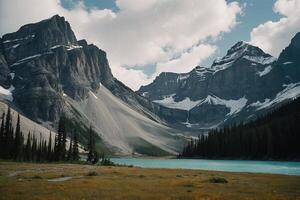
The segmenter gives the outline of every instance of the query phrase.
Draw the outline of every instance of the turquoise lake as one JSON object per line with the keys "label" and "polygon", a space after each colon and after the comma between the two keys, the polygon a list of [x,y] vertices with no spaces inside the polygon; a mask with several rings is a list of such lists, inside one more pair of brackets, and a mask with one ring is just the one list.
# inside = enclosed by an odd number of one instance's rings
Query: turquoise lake
{"label": "turquoise lake", "polygon": [[120,164],[131,165],[139,167],[148,168],[168,168],[189,169],[212,170],[216,171],[239,172],[264,173],[279,174],[292,175],[296,175],[300,176],[300,162],[271,161],[257,161],[235,160],[214,160],[192,159],[154,159],[132,158],[112,158],[111,160],[116,163]]}

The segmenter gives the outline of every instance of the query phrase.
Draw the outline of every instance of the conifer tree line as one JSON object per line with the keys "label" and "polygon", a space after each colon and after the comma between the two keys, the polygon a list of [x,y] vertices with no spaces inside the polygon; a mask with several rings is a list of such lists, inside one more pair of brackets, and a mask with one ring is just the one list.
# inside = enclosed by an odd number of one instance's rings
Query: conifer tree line
{"label": "conifer tree line", "polygon": [[99,154],[96,150],[95,141],[96,137],[95,133],[92,128],[91,125],[89,131],[89,136],[88,151],[87,162],[90,163],[94,164],[98,162],[99,160]]}
{"label": "conifer tree line", "polygon": [[46,162],[69,161],[79,161],[79,147],[77,135],[74,130],[72,135],[71,133],[69,149],[66,151],[67,136],[67,132],[65,126],[65,118],[63,117],[60,118],[59,123],[58,130],[54,141],[52,141],[52,135],[51,131],[48,141],[44,140],[40,134],[39,140],[34,134],[28,133],[26,141],[24,141],[24,136],[20,125],[21,123],[19,113],[18,115],[17,122],[14,130],[12,122],[12,117],[11,110],[8,106],[7,112],[3,114],[1,118],[0,137],[0,159],[3,159],[19,161],[40,162]]}
{"label": "conifer tree line", "polygon": [[184,148],[179,157],[219,158],[246,159],[275,159],[279,160],[284,159],[284,160],[291,159],[289,160],[300,159],[300,98],[299,98],[251,122],[245,124],[241,123],[237,125],[228,126],[221,129],[210,131],[206,136],[204,135],[199,136],[198,139],[192,139]]}

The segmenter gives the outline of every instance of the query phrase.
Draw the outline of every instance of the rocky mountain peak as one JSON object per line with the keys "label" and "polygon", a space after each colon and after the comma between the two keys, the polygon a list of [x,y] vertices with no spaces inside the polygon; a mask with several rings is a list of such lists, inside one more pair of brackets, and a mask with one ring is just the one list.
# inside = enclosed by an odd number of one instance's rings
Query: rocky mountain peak
{"label": "rocky mountain peak", "polygon": [[277,65],[283,72],[285,79],[285,84],[298,82],[300,78],[300,66],[299,68],[300,62],[300,32],[295,35],[291,41],[291,42],[281,53],[278,59]]}
{"label": "rocky mountain peak", "polygon": [[91,90],[96,91],[99,87],[100,82],[108,87],[115,82],[106,57],[106,53],[94,45],[88,43],[84,40],[77,41],[74,33],[65,18],[56,15],[48,19],[35,23],[22,26],[18,31],[4,35],[0,42],[2,47],[0,53],[0,84],[6,88],[12,87],[13,88],[11,101],[21,109],[25,114],[33,119],[39,119],[49,121],[54,121],[58,118],[63,108],[64,102],[63,97],[67,96],[75,100],[81,100],[87,97]]}
{"label": "rocky mountain peak", "polygon": [[46,52],[50,49],[58,45],[69,45],[78,46],[77,40],[74,33],[71,28],[69,23],[62,17],[55,15],[55,16],[37,23],[28,24],[23,26],[17,31],[12,33],[6,34],[2,37],[2,42],[3,50],[9,64],[11,64],[19,60],[23,59],[27,57],[32,56]]}
{"label": "rocky mountain peak", "polygon": [[219,71],[219,70],[223,70],[231,66],[238,61],[243,60],[243,61],[254,65],[258,64],[263,65],[265,65],[273,63],[276,59],[259,48],[248,43],[243,41],[239,41],[228,50],[226,55],[224,57],[216,59],[213,63],[212,66],[212,70]]}
{"label": "rocky mountain peak", "polygon": [[291,41],[291,45],[296,48],[300,48],[300,32],[298,32],[293,38]]}
{"label": "rocky mountain peak", "polygon": [[278,59],[279,63],[287,65],[287,64],[290,65],[290,64],[300,62],[299,56],[300,42],[300,32],[298,32],[293,38],[288,46],[283,50]]}
{"label": "rocky mountain peak", "polygon": [[234,54],[239,55],[237,56],[242,56],[246,55],[251,56],[269,56],[271,55],[267,54],[262,50],[258,47],[254,46],[251,44],[247,42],[243,41],[239,41],[228,50],[226,56],[228,56]]}

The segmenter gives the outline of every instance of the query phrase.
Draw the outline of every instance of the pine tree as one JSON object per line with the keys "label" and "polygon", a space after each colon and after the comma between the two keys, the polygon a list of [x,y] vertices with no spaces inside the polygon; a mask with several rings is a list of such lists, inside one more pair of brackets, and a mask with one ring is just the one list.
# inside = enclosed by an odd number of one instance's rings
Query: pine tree
{"label": "pine tree", "polygon": [[59,161],[64,160],[65,160],[66,156],[66,136],[65,121],[64,117],[61,117],[59,121],[58,130],[58,137],[57,152],[58,150],[57,154],[58,158]]}
{"label": "pine tree", "polygon": [[52,161],[52,134],[50,130],[50,132],[47,148],[47,161],[50,161],[48,162]]}
{"label": "pine tree", "polygon": [[75,132],[74,134],[73,147],[72,160],[77,161],[79,160],[79,155],[78,144],[77,133]]}
{"label": "pine tree", "polygon": [[96,151],[94,151],[94,153],[92,163],[94,164],[98,163],[99,159],[99,153]]}
{"label": "pine tree", "polygon": [[72,161],[72,157],[73,147],[73,139],[71,135],[70,139],[69,148],[67,158],[68,161]]}
{"label": "pine tree", "polygon": [[15,137],[14,146],[13,148],[15,153],[14,158],[16,160],[21,160],[21,156],[23,148],[22,138],[20,126],[20,117],[18,113],[17,124],[16,123]]}
{"label": "pine tree", "polygon": [[60,160],[59,159],[59,137],[58,133],[56,134],[55,135],[54,148],[54,152],[53,159],[56,161]]}
{"label": "pine tree", "polygon": [[91,126],[90,125],[89,133],[89,137],[88,148],[89,152],[88,153],[87,162],[92,163],[94,159],[95,148],[94,133]]}
{"label": "pine tree", "polygon": [[43,140],[43,141],[42,156],[43,157],[41,157],[43,162],[46,161],[48,161],[47,157],[48,159],[48,151],[47,144],[46,140]]}
{"label": "pine tree", "polygon": [[28,161],[32,161],[32,147],[31,142],[32,138],[31,140],[31,135],[30,130],[27,136],[27,140],[25,148],[25,160]]}
{"label": "pine tree", "polygon": [[42,139],[41,134],[40,132],[39,142],[37,146],[36,157],[36,161],[40,162],[41,160],[42,146]]}
{"label": "pine tree", "polygon": [[10,158],[10,151],[11,145],[13,142],[13,135],[11,135],[11,111],[9,106],[8,108],[5,121],[4,135],[4,139],[3,144],[4,142],[3,149],[4,149],[3,154],[3,158],[7,159]]}
{"label": "pine tree", "polygon": [[2,116],[1,120],[0,135],[0,158],[3,158],[4,156],[4,151],[5,149],[4,150],[5,143],[4,145],[5,139],[5,131],[4,133],[5,129],[4,131],[5,126],[4,128],[5,120],[5,113],[3,113]]}
{"label": "pine tree", "polygon": [[32,142],[31,157],[33,162],[37,161],[37,141],[35,136],[34,135],[33,133]]}
{"label": "pine tree", "polygon": [[62,135],[62,144],[61,149],[62,155],[61,160],[66,160],[67,158],[66,143],[67,139],[66,141],[66,132],[65,125],[65,121],[63,121],[64,132],[63,130]]}

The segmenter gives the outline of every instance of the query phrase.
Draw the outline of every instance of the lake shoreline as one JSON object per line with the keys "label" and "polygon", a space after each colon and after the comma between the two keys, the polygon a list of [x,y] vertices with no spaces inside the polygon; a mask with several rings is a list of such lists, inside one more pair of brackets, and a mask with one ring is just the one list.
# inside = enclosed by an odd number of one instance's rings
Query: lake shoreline
{"label": "lake shoreline", "polygon": [[300,159],[258,159],[240,158],[213,158],[195,157],[182,157],[178,158],[177,156],[158,156],[160,157],[154,156],[146,156],[142,155],[140,156],[112,156],[109,158],[126,158],[143,159],[162,159],[160,160],[167,159],[175,159],[182,160],[186,159],[187,160],[191,159],[206,160],[221,160],[219,161],[225,160],[242,161],[270,161],[287,162],[300,162]]}
{"label": "lake shoreline", "polygon": [[234,200],[239,199],[296,199],[300,197],[300,177],[283,175],[229,172],[224,172],[200,170],[174,169],[152,169],[135,167],[117,166],[98,166],[74,164],[47,164],[4,162],[0,162],[0,191],[1,195],[0,199],[55,199],[140,199],[226,199]]}
{"label": "lake shoreline", "polygon": [[219,160],[197,159],[185,159],[147,158],[139,158],[124,157],[120,158],[113,158],[110,160],[117,164],[124,165],[140,167],[145,168],[178,169],[184,169],[205,170],[212,171],[235,172],[257,173],[280,174],[284,174],[289,175],[300,176],[300,162],[282,161],[265,161],[243,160]]}

